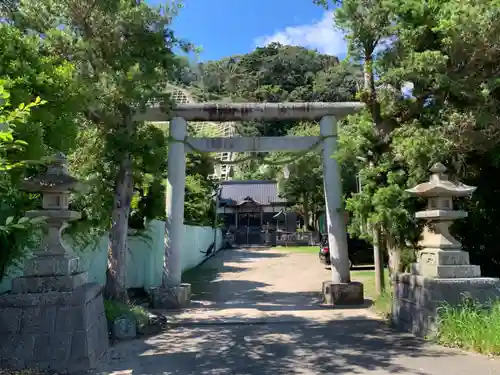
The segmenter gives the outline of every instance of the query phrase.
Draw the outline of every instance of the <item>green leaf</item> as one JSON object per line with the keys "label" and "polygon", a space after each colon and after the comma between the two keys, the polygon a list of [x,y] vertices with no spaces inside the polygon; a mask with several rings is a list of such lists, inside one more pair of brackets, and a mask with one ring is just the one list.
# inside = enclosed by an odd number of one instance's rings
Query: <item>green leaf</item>
{"label": "green leaf", "polygon": [[30,223],[33,224],[40,224],[46,222],[46,220],[49,218],[45,216],[40,216],[38,217],[34,217],[30,219]]}
{"label": "green leaf", "polygon": [[18,224],[23,224],[28,223],[30,222],[30,218],[28,217],[22,217],[18,220]]}

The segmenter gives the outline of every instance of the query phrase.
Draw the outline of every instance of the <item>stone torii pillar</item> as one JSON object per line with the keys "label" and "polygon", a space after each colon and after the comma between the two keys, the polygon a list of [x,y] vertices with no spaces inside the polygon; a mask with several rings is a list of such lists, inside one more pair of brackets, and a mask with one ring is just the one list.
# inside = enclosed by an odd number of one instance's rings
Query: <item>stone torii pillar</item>
{"label": "stone torii pillar", "polygon": [[187,131],[187,124],[184,118],[176,117],[171,120],[169,134],[172,139],[169,144],[168,155],[168,170],[166,194],[166,213],[167,217],[166,226],[165,248],[167,252],[166,257],[168,261],[165,265],[164,270],[163,281],[164,285],[176,286],[181,284],[181,271],[182,263],[181,254],[178,250],[182,248],[183,240],[183,230],[184,208],[186,170],[185,149],[184,141]]}
{"label": "stone torii pillar", "polygon": [[355,305],[364,303],[364,293],[362,283],[356,282],[351,282],[348,252],[347,235],[346,223],[343,206],[343,195],[340,166],[337,161],[333,156],[337,150],[337,119],[333,116],[323,116],[320,121],[320,135],[324,137],[323,144],[323,163],[325,206],[325,212],[331,265],[332,279],[323,283],[322,290],[325,303],[333,305]]}
{"label": "stone torii pillar", "polygon": [[332,157],[337,149],[337,120],[332,116],[325,116],[320,121],[320,133],[324,138],[323,154],[325,209],[326,222],[331,262],[332,280],[335,283],[350,283],[350,278],[348,253],[347,245],[346,228],[343,211],[341,175],[340,168],[337,161]]}
{"label": "stone torii pillar", "polygon": [[162,283],[162,287],[154,290],[152,294],[154,306],[170,309],[174,309],[186,306],[190,303],[190,297],[191,291],[190,284],[181,283],[182,271],[182,253],[184,229],[183,227],[184,221],[185,180],[186,176],[185,144],[184,143],[187,132],[187,123],[185,119],[181,117],[175,117],[170,121],[169,128],[169,135],[172,139],[169,143],[167,164],[166,211],[165,242],[165,252]]}

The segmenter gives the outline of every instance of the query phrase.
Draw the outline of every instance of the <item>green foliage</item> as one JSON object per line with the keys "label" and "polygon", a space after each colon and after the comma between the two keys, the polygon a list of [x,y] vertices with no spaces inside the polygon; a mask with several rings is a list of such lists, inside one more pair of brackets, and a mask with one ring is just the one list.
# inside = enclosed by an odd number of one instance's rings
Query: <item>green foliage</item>
{"label": "green foliage", "polygon": [[77,129],[75,115],[81,110],[79,82],[75,80],[75,66],[63,56],[53,53],[55,39],[59,38],[56,32],[42,39],[35,35],[24,33],[8,23],[2,22],[0,26],[0,62],[0,74],[3,84],[10,94],[9,100],[11,105],[15,107],[35,101],[37,97],[42,97],[46,103],[30,114],[29,120],[18,124],[14,134],[16,139],[27,142],[30,146],[17,153],[13,159],[19,160],[36,160],[53,153],[57,151],[68,152],[74,145]]}
{"label": "green foliage", "polygon": [[[287,201],[296,203],[295,209],[303,214],[307,222],[311,213],[315,214],[319,208],[323,206],[324,199],[323,190],[323,172],[322,153],[316,149],[308,152],[301,157],[286,165],[289,175],[286,179],[281,168],[276,171],[278,176],[279,186],[282,195]],[[290,136],[319,136],[319,125],[315,123],[304,122],[298,124],[288,132]],[[272,156],[277,160],[286,157],[286,153],[276,153]]]}
{"label": "green foliage", "polygon": [[31,103],[27,105],[23,103],[13,110],[6,110],[10,105],[10,93],[5,89],[4,82],[0,82],[0,167],[0,171],[5,172],[25,165],[26,161],[19,161],[14,155],[18,152],[22,152],[28,144],[24,140],[15,139],[15,135],[16,125],[21,125],[26,122],[27,117],[31,114],[31,108],[47,103],[38,97]]}
{"label": "green foliage", "polygon": [[[284,46],[276,42],[265,47],[260,47],[248,54],[233,56],[220,60],[197,64],[190,64],[184,60],[183,69],[175,75],[176,82],[186,84],[185,76],[189,70],[189,89],[195,93],[199,101],[229,100],[238,101],[274,102],[287,101],[295,102],[312,101],[346,101],[353,100],[363,79],[359,65],[347,63],[339,64],[338,58],[295,46]],[[237,125],[240,134],[257,134],[269,136],[286,134],[296,124],[292,121],[269,122],[253,121]]]}
{"label": "green foliage", "polygon": [[148,311],[144,308],[140,306],[129,304],[119,302],[110,300],[104,300],[104,307],[106,318],[108,322],[112,322],[119,318],[124,317],[129,317],[135,320],[139,328],[142,328],[149,324],[149,315]]}
{"label": "green foliage", "polygon": [[12,216],[10,216],[5,219],[4,225],[0,225],[0,246],[2,250],[0,253],[0,282],[7,273],[11,266],[16,265],[22,260],[30,249],[34,249],[39,243],[41,236],[40,228],[43,223],[45,223],[46,217],[34,217],[36,218],[22,217],[17,219]]}
{"label": "green foliage", "polygon": [[491,301],[487,304],[481,304],[468,298],[463,298],[462,303],[457,306],[444,305],[439,308],[438,313],[438,331],[436,336],[436,340],[443,345],[475,351],[483,354],[494,355],[500,354],[500,330],[494,329],[500,325],[500,301]]}
{"label": "green foliage", "polygon": [[[359,97],[367,103],[368,111],[348,118],[340,133],[340,150],[336,156],[342,164],[344,174],[355,172],[359,174],[362,190],[355,193],[346,192],[346,207],[351,213],[350,232],[367,239],[372,239],[372,226],[377,225],[381,227],[384,243],[389,248],[411,249],[402,255],[408,261],[412,258],[420,230],[413,214],[425,203],[408,197],[404,190],[428,179],[430,166],[439,160],[449,166],[451,177],[479,187],[472,200],[459,202],[458,206],[469,210],[469,217],[452,228],[471,255],[472,260],[480,263],[487,274],[500,274],[499,257],[489,250],[499,238],[494,224],[499,218],[499,210],[485,203],[499,191],[498,168],[499,115],[498,66],[491,62],[499,58],[498,38],[500,31],[497,20],[499,13],[498,2],[494,0],[462,1],[434,0],[422,6],[421,2],[394,0],[380,2],[376,1],[352,0],[340,2],[314,1],[326,6],[335,2],[335,25],[347,34],[351,56],[363,62],[365,74],[365,89]],[[411,96],[402,94],[403,87],[412,86]]]}
{"label": "green foliage", "polygon": [[37,244],[40,237],[40,225],[46,221],[44,217],[31,218],[23,217],[23,197],[18,188],[13,182],[9,173],[24,166],[25,162],[12,157],[16,152],[21,151],[27,146],[26,142],[15,139],[14,134],[16,125],[26,123],[33,108],[46,103],[39,98],[28,104],[21,104],[16,108],[10,109],[10,94],[0,81],[0,195],[2,199],[0,203],[0,224],[0,282],[6,274],[9,268],[21,260],[26,254],[27,250],[33,249]]}

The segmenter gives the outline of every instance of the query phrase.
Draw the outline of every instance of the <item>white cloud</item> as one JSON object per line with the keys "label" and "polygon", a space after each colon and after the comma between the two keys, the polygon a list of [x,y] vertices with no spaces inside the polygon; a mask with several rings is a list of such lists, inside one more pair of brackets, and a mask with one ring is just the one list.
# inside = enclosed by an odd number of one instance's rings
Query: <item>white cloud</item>
{"label": "white cloud", "polygon": [[276,42],[286,45],[303,46],[309,48],[316,49],[322,53],[337,56],[345,56],[347,52],[347,46],[344,34],[334,26],[334,15],[330,12],[326,12],[321,20],[315,23],[301,25],[292,27],[288,27],[283,30],[279,31],[272,35],[259,37],[255,41],[256,46],[265,46],[271,43]]}

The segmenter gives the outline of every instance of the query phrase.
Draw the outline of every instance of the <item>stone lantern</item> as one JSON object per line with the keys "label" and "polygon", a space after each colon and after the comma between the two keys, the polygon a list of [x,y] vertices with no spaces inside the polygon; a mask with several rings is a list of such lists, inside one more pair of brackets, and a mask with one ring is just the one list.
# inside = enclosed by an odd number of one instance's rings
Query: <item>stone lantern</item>
{"label": "stone lantern", "polygon": [[444,304],[455,307],[460,306],[464,298],[469,298],[483,304],[500,297],[500,282],[498,278],[481,277],[479,266],[469,264],[469,253],[462,250],[461,245],[450,233],[449,229],[454,220],[467,217],[467,212],[453,209],[453,198],[470,196],[477,188],[457,182],[449,181],[444,164],[437,163],[431,169],[432,174],[429,181],[407,190],[411,194],[426,198],[428,202],[427,209],[416,213],[416,217],[425,220],[426,224],[420,244],[421,248],[419,252],[417,262],[410,273],[397,273],[392,276],[393,294],[391,320],[397,329],[409,331],[418,336],[432,336],[437,332],[439,321],[439,309]]}
{"label": "stone lantern", "polygon": [[80,213],[68,209],[70,192],[79,190],[83,187],[76,179],[68,174],[67,165],[67,159],[63,153],[54,154],[53,160],[44,174],[24,181],[22,188],[27,192],[42,193],[42,210],[27,211],[26,217],[46,217],[47,234],[43,238],[41,246],[33,252],[33,257],[25,261],[24,276],[13,280],[12,287],[12,293],[34,293],[54,291],[69,291],[87,282],[87,273],[79,271],[79,259],[64,242],[62,238],[62,231],[68,226],[68,222],[80,219]]}
{"label": "stone lantern", "polygon": [[416,218],[427,220],[422,239],[419,244],[421,248],[418,255],[417,263],[413,268],[413,272],[423,276],[437,278],[467,278],[480,276],[480,266],[470,265],[468,252],[463,251],[460,242],[450,234],[449,229],[454,220],[467,217],[467,212],[453,209],[453,198],[470,196],[477,188],[463,184],[449,181],[446,173],[447,169],[443,164],[437,163],[431,169],[432,174],[429,181],[418,185],[406,191],[417,196],[427,198],[428,202],[427,209],[416,213]]}
{"label": "stone lantern", "polygon": [[102,294],[102,288],[99,284],[87,282],[87,273],[79,269],[79,259],[65,244],[62,238],[62,233],[68,222],[81,218],[79,213],[68,209],[70,192],[82,187],[77,180],[67,173],[66,158],[63,154],[57,154],[45,174],[25,181],[23,188],[28,191],[41,193],[43,198],[42,209],[26,212],[27,217],[46,217],[47,232],[40,247],[33,252],[33,257],[24,261],[24,275],[13,279],[11,292],[0,295],[0,362],[4,367],[17,369],[30,368],[49,369],[65,373],[86,372],[97,367],[100,359],[106,353],[108,346],[108,334]]}

